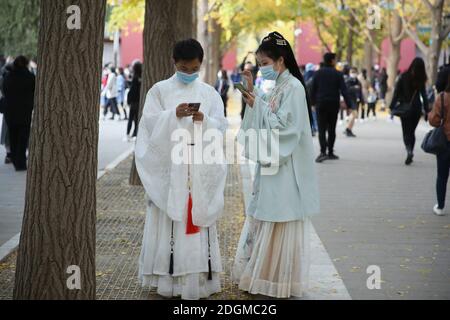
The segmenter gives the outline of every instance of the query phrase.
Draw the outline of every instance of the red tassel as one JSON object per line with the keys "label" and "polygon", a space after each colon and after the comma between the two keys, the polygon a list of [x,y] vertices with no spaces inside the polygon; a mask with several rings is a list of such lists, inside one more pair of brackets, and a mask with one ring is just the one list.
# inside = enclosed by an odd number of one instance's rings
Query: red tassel
{"label": "red tassel", "polygon": [[187,217],[186,234],[194,234],[199,232],[200,230],[200,228],[199,227],[194,225],[193,223],[192,214],[192,199],[191,194],[189,191],[188,204],[188,213]]}

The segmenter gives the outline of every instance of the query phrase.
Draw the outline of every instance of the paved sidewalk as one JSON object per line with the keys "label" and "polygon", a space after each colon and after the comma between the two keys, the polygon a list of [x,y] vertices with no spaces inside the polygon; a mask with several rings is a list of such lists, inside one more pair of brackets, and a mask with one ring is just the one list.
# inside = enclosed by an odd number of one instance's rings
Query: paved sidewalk
{"label": "paved sidewalk", "polygon": [[[432,212],[432,208],[435,203],[435,188],[436,166],[434,157],[423,152],[419,147],[424,135],[430,128],[422,121],[416,133],[417,138],[414,161],[411,166],[404,166],[406,156],[402,141],[401,128],[397,120],[393,124],[383,119],[363,123],[356,123],[354,131],[358,138],[346,138],[342,133],[344,126],[338,126],[337,133],[336,153],[342,158],[337,161],[326,161],[318,166],[321,198],[321,215],[313,219],[313,223],[318,233],[353,299],[450,299],[450,215],[436,217]],[[366,285],[367,277],[366,268],[371,265],[379,266],[381,270],[381,289],[369,290]]]}
{"label": "paved sidewalk", "polygon": [[[8,252],[11,246],[9,244],[14,245],[14,242],[10,240],[15,238],[21,229],[24,206],[24,200],[27,172],[16,172],[11,164],[4,164],[6,153],[4,146],[0,146],[0,243],[0,260],[4,255],[3,253]],[[99,173],[103,172],[111,162],[124,152],[130,149],[132,144],[121,140],[125,135],[127,121],[100,120],[99,125],[99,148],[98,152],[99,158],[98,165]],[[0,113],[0,127],[2,122],[2,116]]]}

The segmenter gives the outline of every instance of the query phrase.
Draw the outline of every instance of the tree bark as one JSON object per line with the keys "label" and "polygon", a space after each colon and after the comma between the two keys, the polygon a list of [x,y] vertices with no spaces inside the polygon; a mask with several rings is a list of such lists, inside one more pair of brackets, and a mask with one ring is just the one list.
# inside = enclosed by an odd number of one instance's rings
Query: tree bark
{"label": "tree bark", "polygon": [[[143,79],[141,87],[140,106],[139,119],[140,119],[148,90],[157,82],[170,77],[174,72],[174,67],[172,59],[172,52],[174,44],[180,40],[189,38],[193,36],[193,0],[168,0],[164,1],[156,0],[146,0],[144,30],[143,34],[144,40],[144,50]],[[132,185],[142,185],[133,160],[129,182]]]}
{"label": "tree bark", "polygon": [[[353,30],[349,29],[348,32],[348,38],[346,56],[346,60],[348,64],[352,66],[353,50]],[[352,25],[355,23],[355,19],[354,19],[353,15],[350,15],[350,20],[349,24]]]}
{"label": "tree bark", "polygon": [[[197,15],[197,29],[196,36],[197,34],[197,39],[201,44],[205,51],[205,60],[208,61],[208,56],[207,51],[209,47],[208,20],[205,20],[204,18],[208,11],[208,0],[198,0]],[[203,81],[208,82],[210,73],[209,72],[209,64],[207,61],[203,66],[200,71],[200,76]]]}
{"label": "tree bark", "polygon": [[[366,70],[368,79],[372,79],[372,70],[374,54],[374,50],[372,40],[367,37],[365,42],[364,45],[364,67]],[[373,30],[368,31],[372,34],[373,34]],[[373,35],[372,38],[373,40]]]}
{"label": "tree bark", "polygon": [[439,58],[443,40],[447,37],[440,36],[443,28],[442,23],[443,9],[444,1],[438,1],[435,5],[431,13],[432,14],[431,29],[431,43],[428,49],[427,56],[428,63],[427,74],[428,72],[429,81],[433,84],[436,82],[438,65]]}
{"label": "tree bark", "polygon": [[[106,0],[41,0],[41,11],[38,53],[38,70],[29,158],[24,215],[16,268],[14,299],[95,299],[96,282],[95,269],[96,194],[98,124],[101,68]],[[69,30],[66,23],[70,15],[66,10],[70,5],[77,5],[81,10],[81,29]],[[68,278],[79,273],[67,272],[71,264],[80,267],[80,289],[69,289],[67,282]]]}
{"label": "tree bark", "polygon": [[387,59],[387,72],[388,78],[387,82],[388,84],[388,88],[386,94],[386,101],[389,106],[394,90],[395,80],[397,76],[398,66],[400,59],[401,48],[402,34],[402,29],[403,29],[401,17],[396,13],[394,13],[391,23],[390,32],[389,36],[391,49],[389,55]]}

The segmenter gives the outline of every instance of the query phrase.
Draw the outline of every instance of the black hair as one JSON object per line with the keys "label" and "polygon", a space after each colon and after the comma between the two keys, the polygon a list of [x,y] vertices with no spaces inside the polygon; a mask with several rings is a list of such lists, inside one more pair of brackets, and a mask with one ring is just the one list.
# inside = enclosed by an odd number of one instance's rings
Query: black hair
{"label": "black hair", "polygon": [[447,84],[444,91],[448,93],[450,92],[450,72],[447,78]]}
{"label": "black hair", "polygon": [[22,69],[27,68],[29,64],[29,59],[24,56],[21,55],[21,56],[16,57],[13,63],[14,68],[17,69]]}
{"label": "black hair", "polygon": [[415,57],[417,58],[414,58],[409,67],[407,71],[407,73],[410,77],[414,88],[419,88],[426,84],[426,80],[427,82],[427,77],[424,60],[419,57]]}
{"label": "black hair", "polygon": [[138,61],[136,61],[132,66],[132,70],[133,78],[135,78],[140,79],[142,75],[142,63]]}
{"label": "black hair", "polygon": [[181,60],[190,61],[197,59],[201,62],[203,61],[204,53],[203,49],[201,45],[196,39],[190,38],[191,39],[182,40],[176,43],[173,49],[173,58],[176,63]]}
{"label": "black hair", "polygon": [[324,64],[329,66],[336,57],[336,54],[331,52],[328,52],[324,54],[323,59]]}
{"label": "black hair", "polygon": [[115,74],[116,74],[116,69],[113,65],[111,68],[110,66],[110,71]]}
{"label": "black hair", "polygon": [[285,65],[289,72],[300,81],[304,88],[306,97],[308,113],[310,122],[310,125],[312,125],[312,115],[310,99],[308,93],[304,79],[294,55],[293,51],[288,41],[279,33],[275,31],[271,33],[263,39],[260,45],[256,51],[256,53],[263,53],[268,57],[275,61],[282,57],[283,57]]}

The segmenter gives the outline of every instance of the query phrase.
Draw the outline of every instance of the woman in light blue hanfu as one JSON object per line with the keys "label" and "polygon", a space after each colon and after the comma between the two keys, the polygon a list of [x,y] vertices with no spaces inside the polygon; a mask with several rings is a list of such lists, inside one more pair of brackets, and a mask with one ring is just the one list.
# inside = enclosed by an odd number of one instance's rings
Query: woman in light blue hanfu
{"label": "woman in light blue hanfu", "polygon": [[[232,272],[233,280],[239,284],[239,288],[253,294],[260,294],[278,298],[301,297],[308,286],[309,270],[309,245],[310,217],[319,212],[319,198],[313,151],[313,146],[310,119],[311,114],[303,79],[289,43],[278,32],[273,32],[264,38],[257,51],[257,57],[262,75],[267,80],[275,80],[275,87],[267,95],[252,86],[252,75],[248,72],[243,73],[248,91],[244,98],[248,104],[238,137],[240,141],[251,131],[256,132],[258,152],[251,152],[252,144],[245,147],[245,156],[256,162],[256,169],[252,195],[246,213],[246,218],[239,242]],[[273,138],[266,153],[260,151]]]}

